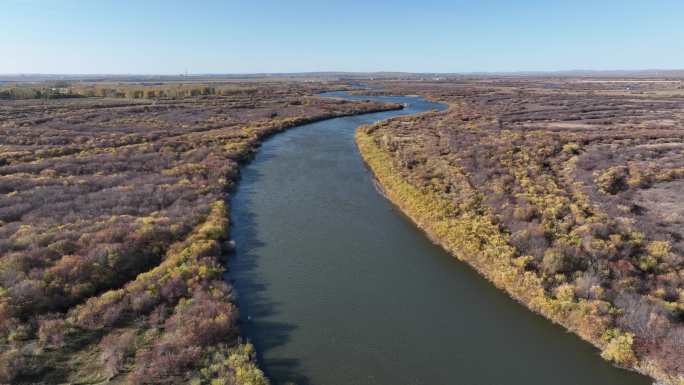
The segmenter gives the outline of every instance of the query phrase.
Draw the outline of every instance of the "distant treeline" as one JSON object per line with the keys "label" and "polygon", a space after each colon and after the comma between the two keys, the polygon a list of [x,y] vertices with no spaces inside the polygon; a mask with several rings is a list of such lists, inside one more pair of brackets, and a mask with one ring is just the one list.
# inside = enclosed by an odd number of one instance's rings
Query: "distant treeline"
{"label": "distant treeline", "polygon": [[0,100],[12,100],[35,99],[50,99],[63,98],[84,97],[76,93],[72,93],[70,89],[45,88],[23,87],[12,87],[8,88],[0,89]]}
{"label": "distant treeline", "polygon": [[255,91],[254,89],[229,85],[217,87],[204,84],[194,84],[190,85],[178,84],[161,84],[153,86],[141,85],[95,85],[91,84],[85,85],[73,85],[61,83],[39,86],[32,86],[17,85],[0,87],[0,100],[50,99],[89,97],[97,97],[143,99],[178,99],[182,98],[215,95],[226,96],[238,93],[247,93]]}

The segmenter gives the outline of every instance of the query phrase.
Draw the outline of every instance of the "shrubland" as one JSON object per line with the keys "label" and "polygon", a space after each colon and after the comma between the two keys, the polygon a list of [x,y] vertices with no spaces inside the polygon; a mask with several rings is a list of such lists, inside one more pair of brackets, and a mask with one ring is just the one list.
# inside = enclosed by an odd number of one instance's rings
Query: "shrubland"
{"label": "shrubland", "polygon": [[[169,97],[155,92],[154,100],[145,100],[153,88],[144,88],[144,93],[114,98],[85,95],[81,98],[0,101],[0,383],[128,383],[267,384],[267,380],[255,364],[253,348],[239,336],[238,313],[230,286],[224,281],[225,257],[232,247],[229,242],[229,193],[239,177],[239,165],[250,158],[265,137],[296,125],[320,119],[400,107],[369,102],[355,102],[313,97],[313,93],[338,85],[306,83],[256,83],[207,86],[208,91],[195,94],[191,91]],[[98,90],[108,87],[96,84],[82,87]],[[160,89],[179,90],[177,85],[162,85]]]}
{"label": "shrubland", "polygon": [[[193,81],[159,82],[83,82],[79,81],[73,82],[58,81],[35,84],[7,84],[0,87],[0,100],[60,99],[77,98],[107,98],[130,99],[163,100],[172,99],[177,100],[190,97],[217,96],[235,96],[243,98],[266,96],[272,97],[278,94],[282,96],[303,95],[308,93],[313,87],[290,81],[286,88],[278,87],[284,82],[276,81],[268,83],[264,81],[244,83],[234,81],[212,82]],[[336,84],[336,87],[347,88],[345,84]]]}
{"label": "shrubland", "polygon": [[640,371],[668,384],[684,384],[684,203],[680,200],[684,189],[684,98],[679,80],[651,82],[642,80],[604,81],[581,79],[487,78],[438,81],[412,81],[378,82],[383,88],[376,93],[417,94],[449,104],[449,110],[393,119],[360,129],[356,137],[362,154],[391,199],[439,243],[519,301],[601,348],[602,357],[620,366]]}

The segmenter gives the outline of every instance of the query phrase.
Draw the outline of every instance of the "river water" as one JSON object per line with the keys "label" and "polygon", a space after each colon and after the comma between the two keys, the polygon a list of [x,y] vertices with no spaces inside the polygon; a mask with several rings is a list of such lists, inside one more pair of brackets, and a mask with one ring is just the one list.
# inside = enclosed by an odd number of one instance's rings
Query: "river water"
{"label": "river water", "polygon": [[417,97],[360,97],[408,104],[404,110],[338,118],[305,125],[277,135],[265,142],[254,160],[242,169],[242,177],[231,203],[232,235],[237,244],[237,254],[231,259],[229,276],[238,294],[243,334],[253,342],[259,353],[259,363],[275,385],[293,381],[300,385],[404,385],[524,385],[647,385],[649,379],[614,367],[602,360],[597,350],[515,302],[433,243],[376,190],[372,174],[367,170],[354,143],[354,130],[360,125],[396,116],[444,108]]}

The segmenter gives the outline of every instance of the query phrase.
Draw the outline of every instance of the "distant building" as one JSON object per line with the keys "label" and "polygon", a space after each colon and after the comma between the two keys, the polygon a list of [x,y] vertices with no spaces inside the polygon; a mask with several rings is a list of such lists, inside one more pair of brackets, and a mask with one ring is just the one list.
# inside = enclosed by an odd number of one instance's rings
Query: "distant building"
{"label": "distant building", "polygon": [[69,88],[65,87],[54,87],[50,88],[50,90],[52,93],[62,95],[68,95],[72,92],[71,91]]}

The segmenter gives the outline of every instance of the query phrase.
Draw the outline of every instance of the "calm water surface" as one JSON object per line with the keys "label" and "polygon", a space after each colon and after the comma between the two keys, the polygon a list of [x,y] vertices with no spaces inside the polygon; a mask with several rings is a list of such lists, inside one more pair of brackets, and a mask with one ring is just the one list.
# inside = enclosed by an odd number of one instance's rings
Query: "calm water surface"
{"label": "calm water surface", "polygon": [[260,365],[276,385],[292,380],[300,385],[406,384],[461,385],[650,385],[646,378],[615,368],[602,360],[594,348],[509,299],[468,267],[431,243],[412,223],[379,194],[354,145],[354,130],[360,125],[395,116],[442,108],[443,106],[412,97],[379,97],[371,99],[408,103],[407,109],[328,120],[292,129],[265,142],[253,162],[244,168],[241,181],[232,202],[232,235],[237,243],[237,255],[231,259],[229,276],[237,290],[244,334],[253,342],[259,353]]}

